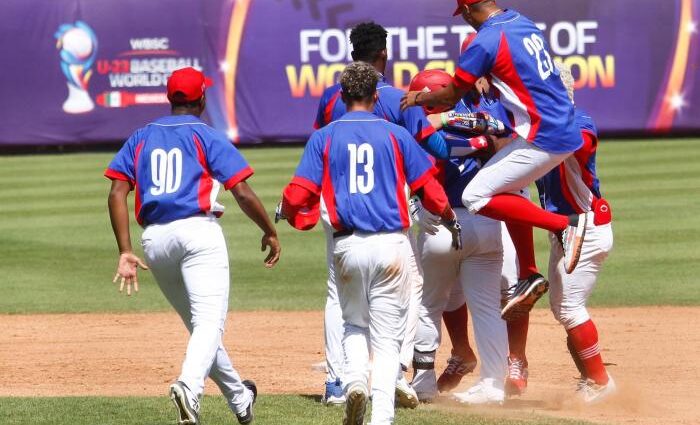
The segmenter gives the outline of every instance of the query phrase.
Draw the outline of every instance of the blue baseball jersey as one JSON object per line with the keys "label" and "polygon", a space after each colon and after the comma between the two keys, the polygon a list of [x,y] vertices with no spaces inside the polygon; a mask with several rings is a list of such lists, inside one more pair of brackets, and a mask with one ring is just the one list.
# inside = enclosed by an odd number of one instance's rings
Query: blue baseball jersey
{"label": "blue baseball jersey", "polygon": [[357,111],[345,114],[341,118],[314,132],[308,141],[292,182],[320,195],[328,214],[327,219],[336,230],[354,230],[371,233],[398,231],[410,227],[406,191],[406,184],[413,190],[422,186],[432,177],[434,170],[432,162],[406,129],[367,112]]}
{"label": "blue baseball jersey", "polygon": [[479,29],[476,37],[459,59],[459,65],[453,81],[460,88],[470,88],[479,77],[488,76],[491,84],[499,90],[501,103],[510,113],[512,127],[520,136],[547,152],[556,153],[574,152],[583,143],[574,119],[574,110],[553,61],[543,34],[532,21],[512,9],[489,18]]}
{"label": "blue baseball jersey", "polygon": [[[374,113],[378,116],[403,127],[419,142],[423,141],[435,132],[421,107],[411,107],[401,112],[400,101],[405,93],[388,84],[383,77],[377,85],[378,100],[376,104]],[[314,128],[319,129],[340,118],[347,112],[346,107],[341,98],[341,87],[339,83],[326,89],[323,94],[320,101]]]}
{"label": "blue baseball jersey", "polygon": [[135,192],[135,215],[138,223],[143,226],[156,223],[165,223],[203,213],[213,213],[220,216],[224,208],[215,202],[220,183],[227,190],[251,176],[254,171],[224,134],[212,128],[193,115],[175,115],[161,118],[134,132],[115,156],[105,172],[105,177],[129,182]]}
{"label": "blue baseball jersey", "polygon": [[[463,209],[462,194],[467,185],[481,168],[482,164],[480,159],[467,157],[453,156],[447,160],[438,162],[437,167],[439,171],[439,179],[442,183],[449,200],[451,206]],[[476,103],[468,96],[464,98],[455,106],[454,111],[462,113],[469,113],[484,112],[504,123],[507,129],[511,130],[508,126],[509,122],[507,112],[496,98],[487,94],[480,97]],[[468,146],[470,137],[457,133],[459,132],[442,131],[444,138],[448,144],[457,145],[461,143]]]}
{"label": "blue baseball jersey", "polygon": [[598,142],[597,129],[591,117],[577,107],[575,112],[576,123],[582,135],[583,145],[575,152],[558,166],[536,182],[542,207],[552,212],[568,215],[591,211],[593,202],[601,198],[600,185],[596,172],[596,153]]}

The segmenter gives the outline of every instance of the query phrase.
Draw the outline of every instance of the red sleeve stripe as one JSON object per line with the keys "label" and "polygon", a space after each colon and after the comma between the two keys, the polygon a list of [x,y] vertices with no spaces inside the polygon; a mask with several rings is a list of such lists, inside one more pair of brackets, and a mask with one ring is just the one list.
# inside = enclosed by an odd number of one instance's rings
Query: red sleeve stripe
{"label": "red sleeve stripe", "polygon": [[198,202],[200,210],[205,213],[211,210],[211,194],[213,183],[207,162],[205,153],[201,144],[201,143],[195,134],[193,134],[193,140],[197,151],[198,161],[203,169],[199,179],[198,192]]}
{"label": "red sleeve stripe", "polygon": [[582,179],[585,185],[592,190],[594,178],[588,167],[591,158],[595,153],[597,149],[597,139],[595,134],[587,130],[582,130],[583,145],[573,154],[578,163],[581,170]]}
{"label": "red sleeve stripe", "polygon": [[573,194],[570,189],[569,184],[567,177],[566,161],[560,163],[559,168],[560,185],[562,193],[565,199],[576,213],[579,214],[585,212],[578,204]]}
{"label": "red sleeve stripe", "polygon": [[249,166],[247,166],[229,179],[224,184],[225,190],[229,190],[239,183],[247,179],[254,174],[254,170]]}
{"label": "red sleeve stripe", "polygon": [[[138,180],[136,180],[134,185],[135,199],[135,217],[139,225],[143,225],[144,221],[141,215],[141,211],[142,201],[138,184]],[[145,141],[141,141],[136,147],[134,157],[134,172],[136,177],[138,171],[138,161],[139,163],[141,153],[145,144]]]}
{"label": "red sleeve stripe", "polygon": [[293,184],[300,186],[317,195],[321,193],[321,187],[316,184],[310,180],[303,177],[298,176],[294,176],[291,182]]}
{"label": "red sleeve stripe", "polygon": [[422,187],[435,175],[437,171],[435,167],[432,167],[422,174],[419,178],[412,182],[409,186],[412,192],[416,191]]}
{"label": "red sleeve stripe", "polygon": [[428,125],[420,130],[417,134],[414,135],[414,138],[419,142],[421,142],[425,140],[436,132],[436,130],[432,125]]}
{"label": "red sleeve stripe", "polygon": [[456,72],[453,78],[454,85],[461,89],[466,90],[470,90],[478,79],[479,78],[460,68],[457,68]]}
{"label": "red sleeve stripe", "polygon": [[134,184],[134,183],[133,179],[122,173],[112,169],[107,168],[104,173],[104,176],[112,180],[118,180],[122,181],[129,182],[133,190]]}
{"label": "red sleeve stripe", "polygon": [[[541,121],[541,117],[538,111],[533,98],[515,68],[513,60],[505,34],[502,34],[498,52],[492,71],[492,75],[499,79],[511,89],[519,102],[524,106],[527,115],[530,122],[530,127],[528,135],[526,139],[531,142],[534,140],[538,132]],[[501,92],[501,97],[507,96],[507,93]],[[513,123],[516,127],[522,123]]]}
{"label": "red sleeve stripe", "polygon": [[[324,121],[325,121],[324,125],[328,125],[332,121],[333,109],[341,94],[340,90],[334,94],[329,101],[326,106],[324,112]],[[318,128],[322,127],[320,124]]]}
{"label": "red sleeve stripe", "polygon": [[389,132],[393,147],[395,156],[395,163],[397,175],[396,190],[397,204],[403,228],[408,228],[410,225],[410,221],[408,215],[408,210],[407,197],[405,192],[406,180],[404,169],[404,165],[403,156],[399,147],[398,142],[393,134]]}
{"label": "red sleeve stripe", "polygon": [[332,227],[336,230],[343,230],[344,228],[339,219],[336,208],[335,199],[335,194],[331,176],[330,174],[329,153],[331,143],[331,139],[328,137],[324,151],[323,164],[322,196],[325,204]]}

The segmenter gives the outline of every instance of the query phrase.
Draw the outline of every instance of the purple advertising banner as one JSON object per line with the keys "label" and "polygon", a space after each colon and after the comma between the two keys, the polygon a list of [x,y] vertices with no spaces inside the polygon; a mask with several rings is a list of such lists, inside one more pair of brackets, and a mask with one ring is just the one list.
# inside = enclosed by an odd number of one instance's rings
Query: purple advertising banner
{"label": "purple advertising banner", "polygon": [[[5,61],[0,83],[7,104],[0,119],[0,145],[32,145],[86,143],[121,140],[143,124],[169,112],[164,86],[171,71],[188,65],[202,70],[216,82],[207,92],[207,120],[238,143],[299,141],[309,136],[322,90],[335,83],[344,66],[350,61],[349,28],[368,19],[387,27],[389,63],[385,75],[392,84],[405,89],[413,75],[425,68],[438,68],[454,73],[461,42],[473,30],[459,17],[451,17],[456,2],[449,0],[384,0],[380,1],[318,0],[101,0],[12,0],[5,2],[0,21],[0,53]],[[553,55],[571,67],[576,79],[576,105],[589,111],[602,131],[663,133],[700,131],[700,41],[699,36],[700,0],[667,0],[662,8],[657,0],[576,0],[501,0],[499,4],[519,10],[541,26]]]}

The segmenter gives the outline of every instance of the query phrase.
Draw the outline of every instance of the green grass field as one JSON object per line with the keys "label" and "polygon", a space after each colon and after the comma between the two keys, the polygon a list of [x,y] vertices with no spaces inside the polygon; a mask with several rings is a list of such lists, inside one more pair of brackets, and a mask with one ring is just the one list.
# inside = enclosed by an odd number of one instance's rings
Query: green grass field
{"label": "green grass field", "polygon": [[[0,268],[4,277],[0,313],[127,311],[166,310],[168,306],[148,273],[142,273],[140,294],[130,299],[118,296],[111,282],[116,264],[117,253],[106,211],[106,198],[110,182],[101,175],[113,155],[102,153],[0,157]],[[599,280],[599,285],[592,298],[592,305],[602,306],[643,305],[700,305],[700,285],[697,280],[700,270],[700,202],[700,140],[675,140],[661,142],[635,141],[602,143],[599,154],[599,168],[604,194],[612,203],[614,215],[615,248]],[[237,310],[302,310],[322,308],[325,294],[325,247],[321,227],[305,233],[295,231],[284,222],[278,226],[284,254],[278,268],[264,270],[259,249],[259,232],[239,211],[230,194],[222,193],[219,197],[228,208],[222,219],[231,254],[232,283],[231,306]],[[257,174],[249,181],[271,212],[279,198],[281,191],[290,178],[301,153],[301,148],[244,149]],[[537,232],[540,263],[545,264],[547,256],[543,232]],[[131,239],[137,247],[140,230],[134,223]]]}
{"label": "green grass field", "polygon": [[[148,272],[141,275],[141,292],[132,298],[120,297],[111,281],[118,256],[107,216],[106,201],[109,183],[101,174],[113,155],[105,153],[0,157],[0,268],[3,278],[0,314],[151,311],[169,309]],[[700,140],[676,140],[659,142],[635,141],[602,144],[599,151],[599,168],[604,193],[614,207],[615,249],[601,276],[591,304],[601,306],[666,305],[700,305],[700,251],[697,241],[700,236]],[[321,310],[325,300],[325,245],[321,229],[301,234],[282,222],[278,228],[283,246],[282,262],[273,270],[263,269],[258,230],[242,216],[229,193],[219,196],[228,209],[222,221],[231,254],[232,278],[231,308],[238,310]],[[50,425],[172,424],[174,415],[167,398],[0,398],[0,417],[4,425],[45,424]],[[257,172],[250,182],[271,212],[291,176],[302,150],[298,148],[248,149],[243,152]],[[261,396],[256,424],[340,424],[342,410],[325,408],[310,396]],[[424,406],[417,411],[399,411],[397,424],[568,424],[583,423],[521,414],[510,419],[478,415],[466,409],[443,411]],[[235,423],[220,396],[205,398],[203,421],[208,424]],[[537,232],[538,258],[543,266],[547,259],[544,232]],[[137,247],[140,229],[134,224],[132,231],[133,244]]]}
{"label": "green grass field", "polygon": [[[0,398],[0,416],[4,425],[170,425],[175,424],[175,411],[167,397],[119,398],[57,398]],[[255,410],[255,424],[264,425],[318,425],[342,423],[343,408],[325,407],[313,397],[303,396],[261,396]],[[431,406],[423,406],[416,410],[398,409],[396,424],[431,425],[584,425],[589,422],[557,419],[522,413],[511,419],[496,418],[491,415],[479,415],[472,413],[466,408],[455,408],[448,411],[441,411]],[[202,406],[202,423],[207,424],[233,424],[237,422],[221,397],[205,397]]]}

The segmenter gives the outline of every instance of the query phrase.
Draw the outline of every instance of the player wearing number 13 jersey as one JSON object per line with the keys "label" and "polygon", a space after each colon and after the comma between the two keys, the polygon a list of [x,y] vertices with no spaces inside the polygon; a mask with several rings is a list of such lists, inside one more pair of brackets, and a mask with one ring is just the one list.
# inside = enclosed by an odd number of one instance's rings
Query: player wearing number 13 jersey
{"label": "player wearing number 13 jersey", "polygon": [[452,210],[443,189],[433,176],[434,166],[407,130],[372,114],[377,98],[376,86],[379,76],[375,69],[367,63],[355,62],[347,67],[341,76],[342,98],[349,112],[313,134],[307,144],[292,182],[285,189],[281,207],[282,213],[293,225],[299,212],[317,210],[320,202],[325,204],[326,218],[335,231],[332,255],[344,328],[342,342],[345,354],[344,378],[346,402],[345,425],[362,425],[366,405],[369,398],[368,377],[370,350],[373,356],[372,371],[372,425],[388,425],[393,423],[396,379],[400,369],[399,353],[406,326],[410,287],[409,258],[412,250],[406,232],[410,224],[405,187],[422,197],[424,207],[442,217],[453,232],[453,242],[457,247],[461,241]]}
{"label": "player wearing number 13 jersey", "polygon": [[451,84],[442,90],[433,93],[409,92],[402,100],[402,106],[424,105],[428,106],[453,105],[471,88],[479,77],[486,76],[500,93],[500,100],[509,113],[512,127],[519,136],[496,154],[467,186],[462,195],[462,201],[470,212],[505,221],[518,254],[519,278],[518,288],[504,305],[502,316],[507,319],[520,311],[528,311],[548,287],[548,283],[538,271],[535,261],[532,227],[536,226],[562,235],[567,273],[571,273],[577,264],[584,238],[587,218],[585,214],[559,215],[542,209],[515,193],[544,175],[567,158],[582,145],[582,140],[574,121],[574,111],[553,61],[542,33],[533,22],[516,11],[499,8],[494,0],[457,0],[457,8],[454,15],[459,15],[477,30],[477,36],[466,51],[461,54],[458,69]]}
{"label": "player wearing number 13 jersey", "polygon": [[205,88],[210,82],[202,73],[191,68],[174,71],[168,82],[168,97],[172,106],[172,115],[157,120],[136,131],[118,152],[104,174],[113,181],[109,201],[110,218],[120,252],[116,281],[120,277],[130,296],[132,283],[137,291],[136,266],[147,267],[132,251],[127,206],[127,195],[132,189],[135,193],[136,220],[144,227],[142,243],[147,262],[162,292],[180,316],[191,335],[179,379],[170,386],[170,396],[177,409],[179,425],[197,425],[199,421],[199,405],[206,377],[211,377],[225,396],[229,406],[241,425],[253,422],[253,406],[257,392],[253,381],[241,381],[221,341],[228,308],[229,278],[229,264],[226,243],[217,219],[224,209],[215,202],[219,184],[231,191],[244,213],[258,225],[264,233],[262,247],[270,246],[270,253],[264,262],[270,268],[278,261],[280,249],[275,230],[258,198],[245,181],[253,172],[241,155],[225,136],[198,119],[205,107]]}

